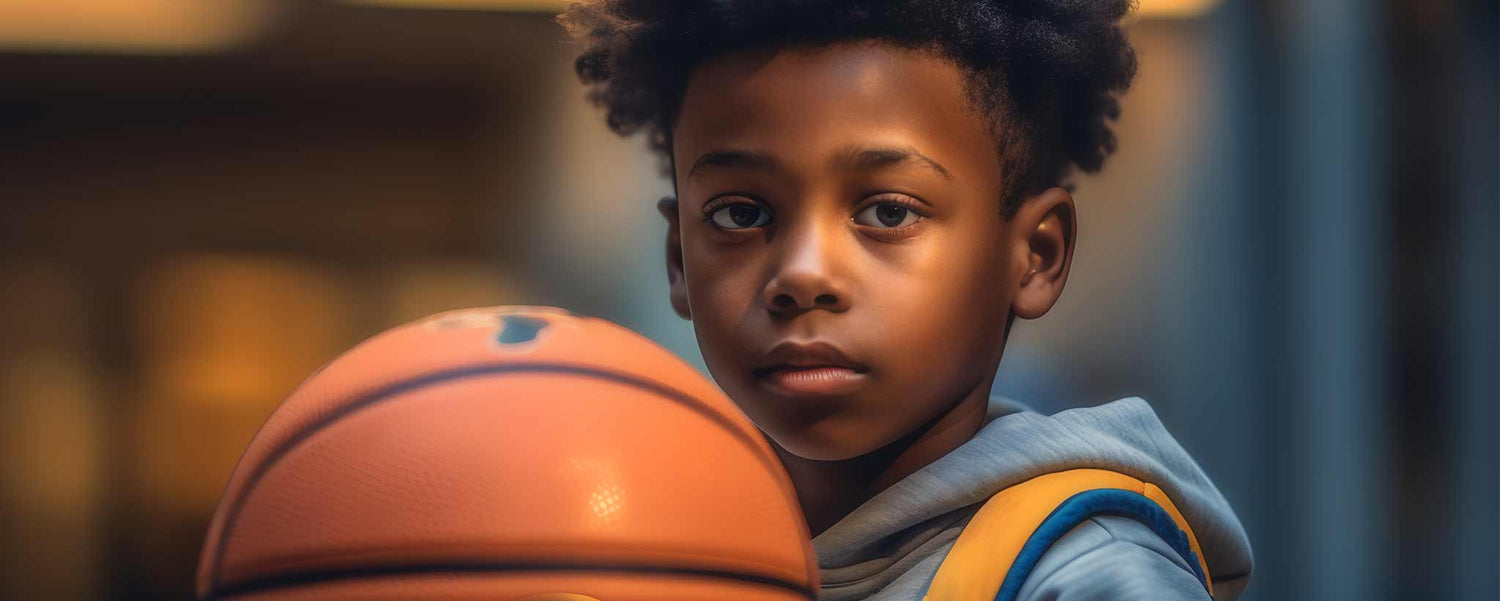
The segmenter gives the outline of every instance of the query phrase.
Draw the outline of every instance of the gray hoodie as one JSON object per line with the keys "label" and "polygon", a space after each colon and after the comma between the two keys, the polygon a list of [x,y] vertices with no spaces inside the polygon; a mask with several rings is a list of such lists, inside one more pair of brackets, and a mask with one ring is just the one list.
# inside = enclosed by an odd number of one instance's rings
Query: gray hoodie
{"label": "gray hoodie", "polygon": [[[1096,407],[1068,410],[1049,417],[1033,412],[1010,400],[992,397],[986,423],[976,437],[873,497],[813,540],[821,569],[820,601],[919,601],[957,536],[985,500],[1002,489],[1045,473],[1077,468],[1110,469],[1155,484],[1167,494],[1194,530],[1213,581],[1216,600],[1234,600],[1244,589],[1253,565],[1248,537],[1226,500],[1164,427],[1144,399],[1127,398]],[[1149,600],[1203,600],[1209,597],[1186,562],[1149,528],[1131,518],[1100,516],[1084,522],[1048,549],[1020,590],[1020,601]]]}

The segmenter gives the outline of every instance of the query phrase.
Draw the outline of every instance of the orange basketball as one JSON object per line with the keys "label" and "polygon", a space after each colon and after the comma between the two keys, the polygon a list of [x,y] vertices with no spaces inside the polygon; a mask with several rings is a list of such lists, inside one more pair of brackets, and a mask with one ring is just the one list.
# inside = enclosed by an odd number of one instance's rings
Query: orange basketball
{"label": "orange basketball", "polygon": [[788,478],[761,434],[711,382],[658,345],[613,323],[546,307],[498,307],[445,313],[388,331],[360,344],[309,378],[271,415],[242,457],[214,514],[196,579],[199,599],[244,601],[491,600],[697,601],[727,599],[774,601],[815,599],[818,574],[807,531]]}

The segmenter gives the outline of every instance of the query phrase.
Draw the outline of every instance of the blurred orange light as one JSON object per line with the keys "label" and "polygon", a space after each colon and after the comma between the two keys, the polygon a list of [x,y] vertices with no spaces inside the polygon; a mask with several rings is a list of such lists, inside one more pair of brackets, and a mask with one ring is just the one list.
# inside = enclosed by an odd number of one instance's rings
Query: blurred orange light
{"label": "blurred orange light", "polygon": [[146,397],[178,403],[251,407],[267,412],[302,379],[357,340],[353,316],[358,298],[336,272],[292,257],[274,257],[246,254],[190,254],[167,259],[151,269],[141,283],[138,300],[138,335]]}
{"label": "blurred orange light", "polygon": [[1138,0],[1137,16],[1144,18],[1191,18],[1205,15],[1219,4],[1219,0]]}
{"label": "blurred orange light", "polygon": [[270,23],[279,2],[272,0],[0,0],[0,50],[139,53],[154,54],[188,53],[220,50],[248,40]]}

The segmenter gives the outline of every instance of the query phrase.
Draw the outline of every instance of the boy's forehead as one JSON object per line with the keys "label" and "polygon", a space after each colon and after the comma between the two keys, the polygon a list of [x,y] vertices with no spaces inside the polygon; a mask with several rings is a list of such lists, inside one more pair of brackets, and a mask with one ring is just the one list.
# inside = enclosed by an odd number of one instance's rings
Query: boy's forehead
{"label": "boy's forehead", "polygon": [[700,154],[726,147],[773,149],[779,152],[824,152],[864,145],[915,147],[925,154],[977,151],[983,156],[995,148],[985,120],[971,106],[961,71],[954,63],[936,54],[875,42],[861,42],[811,48],[793,47],[745,51],[722,56],[702,64],[690,74],[673,135],[674,158],[679,166],[691,165]]}
{"label": "boy's forehead", "polygon": [[906,49],[879,42],[867,41],[841,43],[822,46],[792,46],[752,49],[731,53],[711,59],[701,64],[689,75],[689,88],[694,83],[720,88],[728,86],[741,90],[760,90],[792,83],[838,89],[855,88],[874,89],[886,84],[888,78],[912,67],[941,71],[946,67],[955,71],[957,67],[930,53]]}

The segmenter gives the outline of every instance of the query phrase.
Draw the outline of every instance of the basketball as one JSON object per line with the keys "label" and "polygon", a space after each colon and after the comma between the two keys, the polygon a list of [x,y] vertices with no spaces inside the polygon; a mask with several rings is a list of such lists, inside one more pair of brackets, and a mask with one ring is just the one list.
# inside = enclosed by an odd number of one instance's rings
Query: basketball
{"label": "basketball", "polygon": [[305,380],[270,416],[242,455],[214,512],[200,559],[196,592],[202,601],[532,600],[605,601],[810,600],[816,597],[819,572],[791,482],[766,440],[730,400],[696,370],[656,344],[614,323],[547,307],[513,306],[448,312],[389,330],[351,349]]}

